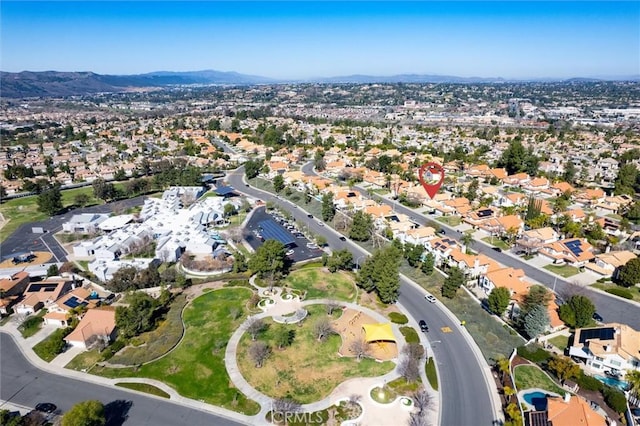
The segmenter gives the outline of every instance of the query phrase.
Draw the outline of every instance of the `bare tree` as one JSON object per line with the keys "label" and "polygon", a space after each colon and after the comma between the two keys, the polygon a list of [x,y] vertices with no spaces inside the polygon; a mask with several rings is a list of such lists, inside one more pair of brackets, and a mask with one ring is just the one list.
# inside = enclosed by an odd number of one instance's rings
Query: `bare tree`
{"label": "bare tree", "polygon": [[421,388],[413,394],[414,405],[417,409],[419,414],[423,415],[431,406],[433,402],[431,398],[425,389]]}
{"label": "bare tree", "polygon": [[427,418],[423,415],[418,413],[413,412],[415,413],[411,413],[410,418],[408,424],[408,426],[428,426]]}
{"label": "bare tree", "polygon": [[181,201],[184,207],[187,208],[193,204],[196,200],[195,194],[193,192],[189,191],[190,192],[185,192],[180,198]]}
{"label": "bare tree", "polygon": [[264,362],[269,356],[271,352],[270,347],[266,343],[261,341],[258,341],[253,343],[249,349],[249,353],[251,357],[255,363],[256,368],[261,368]]}
{"label": "bare tree", "polygon": [[405,345],[402,352],[408,358],[418,360],[423,357],[425,352],[423,346],[417,343],[410,343]]}
{"label": "bare tree", "polygon": [[286,398],[280,398],[272,401],[272,411],[278,413],[295,413],[301,411],[301,405],[293,400]]}
{"label": "bare tree", "polygon": [[258,335],[259,334],[266,329],[266,325],[262,319],[256,318],[252,318],[249,323],[247,328],[247,332],[251,335],[252,341],[255,341]]}
{"label": "bare tree", "polygon": [[332,315],[333,311],[340,308],[340,304],[336,301],[332,300],[326,304],[326,311],[328,315]]}
{"label": "bare tree", "polygon": [[407,383],[416,381],[420,377],[419,365],[416,359],[405,356],[400,363],[398,367],[398,370],[401,375],[405,379]]}
{"label": "bare tree", "polygon": [[231,241],[235,243],[239,243],[242,241],[243,237],[243,233],[241,228],[240,227],[236,227],[229,230],[227,233]]}
{"label": "bare tree", "polygon": [[361,359],[369,354],[369,344],[365,341],[361,339],[358,339],[351,342],[349,346],[349,350],[353,353],[357,361],[361,361]]}
{"label": "bare tree", "polygon": [[328,319],[324,318],[320,318],[315,323],[313,327],[313,332],[315,337],[320,341],[324,341],[330,335],[336,333]]}
{"label": "bare tree", "polygon": [[576,295],[585,295],[585,288],[576,281],[573,281],[562,287],[557,291],[559,297],[565,301]]}

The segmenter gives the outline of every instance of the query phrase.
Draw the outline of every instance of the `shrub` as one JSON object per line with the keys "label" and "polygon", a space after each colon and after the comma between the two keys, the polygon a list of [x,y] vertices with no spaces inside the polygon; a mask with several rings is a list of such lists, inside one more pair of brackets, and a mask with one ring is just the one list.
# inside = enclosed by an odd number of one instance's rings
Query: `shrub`
{"label": "shrub", "polygon": [[111,359],[116,353],[125,347],[125,342],[122,340],[118,339],[102,351],[101,355],[101,359],[104,361]]}
{"label": "shrub", "polygon": [[427,362],[425,367],[426,369],[426,375],[429,382],[429,383],[433,389],[437,391],[438,389],[438,383],[436,369],[433,357],[430,357]]}
{"label": "shrub", "polygon": [[581,371],[575,381],[581,389],[592,391],[600,391],[604,388],[604,384],[592,376],[586,375]]}
{"label": "shrub", "polygon": [[49,362],[64,350],[66,343],[63,339],[74,330],[72,327],[66,327],[68,328],[55,330],[51,335],[33,347],[34,352],[41,358],[46,361]]}
{"label": "shrub", "polygon": [[536,345],[531,345],[529,346],[521,346],[517,348],[517,353],[522,357],[537,364],[545,362],[551,358],[551,354],[540,347]]}
{"label": "shrub", "polygon": [[604,390],[602,391],[606,404],[618,413],[623,413],[626,409],[626,398],[624,394],[620,391],[616,389],[609,386],[604,386]]}
{"label": "shrub", "polygon": [[408,322],[408,318],[404,315],[400,313],[392,312],[388,315],[390,320],[394,323],[399,324],[407,324]]}
{"label": "shrub", "polygon": [[622,288],[617,288],[613,287],[615,288],[609,288],[605,290],[608,293],[624,298],[629,300],[633,299],[633,296],[629,290]]}
{"label": "shrub", "polygon": [[414,343],[419,343],[419,338],[418,334],[414,328],[406,326],[402,327],[399,328],[401,332],[405,338],[407,344]]}

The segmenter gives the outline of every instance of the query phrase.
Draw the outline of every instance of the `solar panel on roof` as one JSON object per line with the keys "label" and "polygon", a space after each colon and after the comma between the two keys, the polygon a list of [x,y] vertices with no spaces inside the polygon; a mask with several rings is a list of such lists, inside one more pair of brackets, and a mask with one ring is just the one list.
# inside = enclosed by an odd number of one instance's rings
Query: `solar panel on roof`
{"label": "solar panel on roof", "polygon": [[592,339],[607,340],[612,340],[615,334],[615,329],[611,327],[605,328],[599,328],[585,329],[581,330],[580,334],[579,343],[584,343],[588,340]]}
{"label": "solar panel on roof", "polygon": [[270,239],[274,239],[286,245],[294,243],[295,239],[292,234],[285,230],[279,225],[272,220],[265,220],[258,223],[258,224],[262,230],[262,235],[265,240]]}
{"label": "solar panel on roof", "polygon": [[77,297],[73,296],[64,302],[64,304],[72,309],[78,306],[82,305],[86,305],[86,302],[82,301],[82,303]]}
{"label": "solar panel on roof", "polygon": [[219,195],[226,195],[230,194],[234,192],[234,188],[230,186],[224,186],[222,187],[216,188],[215,193]]}
{"label": "solar panel on roof", "polygon": [[488,209],[485,209],[478,211],[478,213],[477,213],[479,217],[484,217],[488,216],[492,214],[492,210]]}

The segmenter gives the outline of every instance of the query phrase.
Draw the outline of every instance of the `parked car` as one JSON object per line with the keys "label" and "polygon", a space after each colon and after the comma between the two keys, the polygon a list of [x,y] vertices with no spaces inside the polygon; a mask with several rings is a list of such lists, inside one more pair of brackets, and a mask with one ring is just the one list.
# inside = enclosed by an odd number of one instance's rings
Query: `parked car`
{"label": "parked car", "polygon": [[309,218],[313,218],[313,215],[311,214],[307,214],[308,219]]}
{"label": "parked car", "polygon": [[502,252],[502,249],[499,247],[492,247],[492,251],[493,250],[497,252]]}
{"label": "parked car", "polygon": [[425,321],[420,319],[419,324],[421,331],[426,332],[430,331]]}
{"label": "parked car", "polygon": [[346,237],[342,236],[338,238],[342,241],[346,241]]}
{"label": "parked car", "polygon": [[289,250],[286,252],[286,256],[290,256],[294,254],[295,253],[294,250]]}
{"label": "parked car", "polygon": [[430,294],[426,294],[425,297],[425,299],[431,303],[436,303],[437,299],[432,295]]}
{"label": "parked car", "polygon": [[597,312],[593,314],[592,318],[596,321],[601,323],[604,322],[604,321],[601,315],[600,316]]}
{"label": "parked car", "polygon": [[447,234],[446,233],[444,229],[440,229],[438,232],[439,234],[443,235]]}
{"label": "parked car", "polygon": [[45,413],[49,413],[47,414],[53,413],[57,408],[56,404],[45,402],[43,403],[38,403],[35,407],[36,410]]}

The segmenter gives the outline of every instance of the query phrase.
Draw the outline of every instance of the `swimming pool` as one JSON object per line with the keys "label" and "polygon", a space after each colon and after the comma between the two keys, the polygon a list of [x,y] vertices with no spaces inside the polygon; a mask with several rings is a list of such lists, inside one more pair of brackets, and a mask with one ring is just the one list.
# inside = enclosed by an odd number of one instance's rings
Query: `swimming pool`
{"label": "swimming pool", "polygon": [[536,411],[542,411],[546,410],[547,406],[546,393],[538,391],[531,392],[522,394],[522,398],[530,405],[534,407]]}
{"label": "swimming pool", "polygon": [[629,383],[628,382],[611,377],[596,375],[594,375],[595,378],[605,384],[619,389],[624,391],[628,389],[629,385]]}

